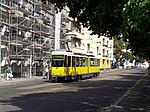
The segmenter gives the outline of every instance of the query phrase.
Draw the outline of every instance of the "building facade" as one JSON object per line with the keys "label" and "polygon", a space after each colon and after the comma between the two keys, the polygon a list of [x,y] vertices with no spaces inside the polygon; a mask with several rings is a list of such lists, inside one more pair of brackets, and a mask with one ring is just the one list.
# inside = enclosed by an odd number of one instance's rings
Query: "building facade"
{"label": "building facade", "polygon": [[0,17],[1,33],[0,37],[1,47],[1,68],[1,72],[3,75],[5,66],[7,65],[11,66],[14,74],[14,77],[31,77],[31,75],[42,75],[43,65],[44,67],[47,63],[48,65],[49,59],[50,51],[54,49],[54,45],[55,41],[54,39],[55,25],[55,10],[54,5],[53,5],[46,1],[47,2],[42,2],[39,0],[0,0]]}

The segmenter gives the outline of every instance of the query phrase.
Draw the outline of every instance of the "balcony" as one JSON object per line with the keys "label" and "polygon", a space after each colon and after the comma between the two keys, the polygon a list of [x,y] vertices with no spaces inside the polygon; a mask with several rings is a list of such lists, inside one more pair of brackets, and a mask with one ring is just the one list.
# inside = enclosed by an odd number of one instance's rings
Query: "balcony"
{"label": "balcony", "polygon": [[1,19],[1,24],[7,26],[9,26],[9,20],[4,18]]}
{"label": "balcony", "polygon": [[77,53],[84,53],[84,49],[83,48],[71,47],[71,51]]}
{"label": "balcony", "polygon": [[18,21],[14,21],[16,20],[12,21],[12,22],[11,26],[17,28],[18,26],[19,29],[26,30],[27,31],[31,29],[31,26],[32,22],[28,20],[25,20],[25,18],[21,18],[23,17],[19,18],[18,17]]}
{"label": "balcony", "polygon": [[42,5],[42,9],[47,10],[51,10],[51,5],[48,1],[44,1]]}
{"label": "balcony", "polygon": [[92,50],[88,50],[87,53],[89,53],[93,54],[93,51]]}
{"label": "balcony", "polygon": [[51,10],[47,10],[48,13],[54,16],[55,14],[54,10],[55,11],[54,9]]}
{"label": "balcony", "polygon": [[108,57],[108,55],[106,54],[101,55],[104,57]]}
{"label": "balcony", "polygon": [[101,53],[97,53],[97,55],[101,55]]}
{"label": "balcony", "polygon": [[101,44],[100,40],[99,42],[98,40],[97,43]]}
{"label": "balcony", "polygon": [[34,30],[30,30],[30,32],[36,35],[45,36],[47,37],[51,35],[50,34],[49,32],[40,31]]}
{"label": "balcony", "polygon": [[22,12],[27,15],[31,15],[32,9],[27,8],[30,7],[26,4],[22,4],[24,5],[20,5],[18,8],[18,10]]}
{"label": "balcony", "polygon": [[107,47],[109,46],[105,43],[103,43],[104,48],[105,47]]}
{"label": "balcony", "polygon": [[78,39],[82,40],[84,38],[83,35],[77,32],[73,31],[73,32],[66,33],[66,36],[71,36],[71,38]]}
{"label": "balcony", "polygon": [[51,23],[51,19],[48,14],[45,14],[40,16],[41,20],[42,20],[46,23]]}
{"label": "balcony", "polygon": [[7,1],[2,0],[2,3],[0,3],[0,7],[1,6],[5,9],[10,10],[11,8],[10,4],[9,6],[9,1],[5,2]]}
{"label": "balcony", "polygon": [[8,11],[1,8],[0,9],[1,13],[1,17],[2,19],[10,17],[9,16],[9,12]]}
{"label": "balcony", "polygon": [[1,35],[1,40],[4,44],[5,41],[7,43],[9,40],[9,36],[8,38],[9,32],[7,32],[3,35]]}

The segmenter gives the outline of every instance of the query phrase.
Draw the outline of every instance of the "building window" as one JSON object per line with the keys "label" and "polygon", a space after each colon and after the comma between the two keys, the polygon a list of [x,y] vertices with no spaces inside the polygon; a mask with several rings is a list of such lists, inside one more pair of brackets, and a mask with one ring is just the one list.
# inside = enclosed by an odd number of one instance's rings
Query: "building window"
{"label": "building window", "polygon": [[90,49],[90,44],[87,44],[87,51],[91,50]]}
{"label": "building window", "polygon": [[110,45],[110,48],[112,48],[112,42]]}
{"label": "building window", "polygon": [[110,53],[110,58],[112,58],[112,53]]}
{"label": "building window", "polygon": [[103,55],[105,55],[105,49],[103,49]]}
{"label": "building window", "polygon": [[107,66],[109,64],[109,60],[107,60]]}
{"label": "building window", "polygon": [[105,44],[105,39],[103,39],[103,44]]}
{"label": "building window", "polygon": [[97,47],[97,54],[99,54],[99,47]]}
{"label": "building window", "polygon": [[103,59],[103,64],[105,64],[105,59]]}

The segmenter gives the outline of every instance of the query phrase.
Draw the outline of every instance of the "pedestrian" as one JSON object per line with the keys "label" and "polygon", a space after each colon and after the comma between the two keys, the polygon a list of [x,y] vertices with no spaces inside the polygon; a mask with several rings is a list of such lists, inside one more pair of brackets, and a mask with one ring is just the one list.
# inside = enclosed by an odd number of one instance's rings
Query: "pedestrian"
{"label": "pedestrian", "polygon": [[10,68],[7,64],[5,71],[6,75],[6,80],[7,80],[11,79],[11,81],[13,77],[12,72],[11,66]]}
{"label": "pedestrian", "polygon": [[48,77],[49,69],[47,65],[44,70],[43,77],[43,79],[47,79]]}

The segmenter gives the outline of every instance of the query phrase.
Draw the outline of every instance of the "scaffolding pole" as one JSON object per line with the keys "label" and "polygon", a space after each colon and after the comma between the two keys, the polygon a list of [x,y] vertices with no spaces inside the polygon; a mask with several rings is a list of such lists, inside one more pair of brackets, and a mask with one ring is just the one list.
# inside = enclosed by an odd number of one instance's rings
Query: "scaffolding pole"
{"label": "scaffolding pole", "polygon": [[[52,17],[53,19],[54,15],[49,15],[48,11],[50,11],[49,4],[45,4],[45,6],[41,1],[35,2],[33,0],[27,1],[23,0],[19,1],[20,6],[19,4],[18,6],[18,0],[4,1],[0,0],[0,8],[1,12],[0,13],[1,17],[0,19],[2,19],[2,17],[3,13],[5,17],[3,19],[5,20],[1,20],[1,24],[5,26],[4,31],[4,32],[8,33],[7,35],[3,35],[0,30],[0,45],[2,44],[6,44],[8,49],[6,50],[8,51],[3,51],[0,47],[0,56],[1,54],[0,61],[0,65],[1,65],[2,61],[2,53],[6,53],[7,56],[6,56],[9,62],[9,64],[18,64],[13,66],[14,67],[19,67],[19,72],[21,72],[21,76],[22,76],[23,70],[27,68],[24,67],[29,67],[29,76],[31,79],[33,73],[35,75],[38,70],[37,65],[36,64],[32,65],[32,61],[36,61],[39,59],[40,63],[44,58],[47,59],[50,54],[46,53],[44,54],[43,50],[44,51],[46,52],[52,49],[52,45],[48,46],[44,46],[48,43],[46,38],[51,39],[50,35],[54,35],[52,34],[55,32],[51,33],[51,29],[53,28],[52,25],[49,25],[50,19],[48,18]],[[23,60],[24,61],[28,62],[27,66],[23,64]],[[36,43],[40,45],[40,49],[35,48],[37,47]],[[45,13],[38,14],[37,11],[42,11]],[[1,70],[2,72],[1,66],[0,67],[0,80],[1,78]],[[28,49],[28,47],[30,51],[25,51],[25,49]],[[34,39],[36,35],[38,39]],[[6,43],[1,43],[1,41],[3,42],[4,41]],[[2,40],[3,38],[7,40]],[[13,61],[17,61],[18,62],[13,62]],[[3,37],[1,40],[1,36]],[[35,15],[40,14],[37,16]],[[39,63],[42,65],[44,64]],[[40,8],[39,9],[39,10],[36,9]],[[7,61],[6,59],[5,62]],[[21,61],[21,66],[20,64]]]}
{"label": "scaffolding pole", "polygon": [[[1,39],[2,27],[2,4],[0,4],[0,12],[1,10],[0,15],[0,47],[1,45]],[[1,76],[1,64],[2,60],[1,53],[1,47],[0,50],[0,82],[2,77]],[[0,0],[0,3],[2,3],[2,0]]]}

